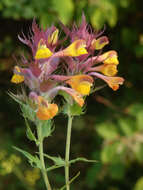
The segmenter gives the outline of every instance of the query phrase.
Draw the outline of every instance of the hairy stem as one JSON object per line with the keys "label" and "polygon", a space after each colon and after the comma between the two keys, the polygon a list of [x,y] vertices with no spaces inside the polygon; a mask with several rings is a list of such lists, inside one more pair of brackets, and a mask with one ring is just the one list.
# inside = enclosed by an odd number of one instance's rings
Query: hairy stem
{"label": "hairy stem", "polygon": [[68,124],[67,133],[66,144],[65,159],[65,164],[66,162],[65,167],[65,177],[66,189],[69,190],[70,190],[69,177],[69,162],[70,148],[71,135],[72,121],[73,117],[69,115],[68,118]]}
{"label": "hairy stem", "polygon": [[47,190],[52,190],[50,185],[48,177],[46,171],[44,159],[43,152],[43,140],[41,134],[41,126],[38,126],[37,130],[39,143],[39,153],[41,165],[41,170],[43,177],[46,187]]}

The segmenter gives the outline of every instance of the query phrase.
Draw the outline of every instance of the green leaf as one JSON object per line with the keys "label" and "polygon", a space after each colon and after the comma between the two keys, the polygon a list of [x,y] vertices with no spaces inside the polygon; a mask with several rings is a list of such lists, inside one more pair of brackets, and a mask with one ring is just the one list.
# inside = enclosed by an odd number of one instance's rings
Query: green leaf
{"label": "green leaf", "polygon": [[99,164],[93,164],[92,167],[89,168],[86,174],[86,183],[89,188],[94,189],[96,186],[96,181],[101,173],[102,166],[101,163],[97,163]]}
{"label": "green leaf", "polygon": [[90,15],[90,20],[93,27],[97,29],[101,29],[103,26],[105,22],[105,19],[102,9],[98,8],[96,8],[95,7],[94,12],[93,11]]}
{"label": "green leaf", "polygon": [[130,0],[120,0],[120,3],[121,7],[126,8],[129,6],[130,2]]}
{"label": "green leaf", "polygon": [[41,164],[39,158],[36,156],[34,156],[27,152],[17,147],[13,146],[13,148],[21,153],[27,158],[28,158],[28,160],[31,165],[31,166],[35,167],[35,166],[41,169]]}
{"label": "green leaf", "polygon": [[69,106],[70,110],[71,117],[72,116],[77,116],[81,115],[85,113],[85,106],[82,107],[80,106],[76,103],[72,104],[74,105]]}
{"label": "green leaf", "polygon": [[43,121],[41,121],[39,120],[37,125],[40,125],[41,129],[41,136],[43,140],[45,137],[51,136],[51,135],[54,130],[53,124],[51,120]]}
{"label": "green leaf", "polygon": [[63,0],[58,1],[56,0],[52,0],[53,5],[53,9],[58,13],[57,18],[59,18],[59,20],[60,20],[65,24],[66,24],[71,20],[73,13],[74,9],[74,5],[72,0],[65,0],[67,1]]}
{"label": "green leaf", "polygon": [[105,4],[106,10],[104,13],[105,13],[105,17],[107,20],[108,24],[112,27],[114,27],[116,25],[117,21],[117,9],[115,5],[111,2],[109,3],[108,1],[108,4],[106,0],[106,6]]}
{"label": "green leaf", "polygon": [[134,133],[136,130],[136,126],[134,125],[134,121],[130,119],[121,118],[118,120],[120,128],[124,134],[124,135],[129,136],[135,135],[134,134]]}
{"label": "green leaf", "polygon": [[141,110],[141,111],[137,113],[137,118],[136,116],[137,123],[137,127],[140,131],[141,130],[143,129],[143,110]]}
{"label": "green leaf", "polygon": [[69,115],[73,116],[77,116],[81,115],[85,113],[85,106],[82,107],[78,105],[78,104],[74,102],[74,103],[70,105],[69,103],[65,103],[65,105],[63,107],[63,113],[67,115],[71,114]]}
{"label": "green leaf", "polygon": [[49,121],[45,121],[41,127],[42,127],[42,138],[44,138],[50,136],[51,136],[51,135],[55,128],[54,129],[53,124],[51,120],[47,120]]}
{"label": "green leaf", "polygon": [[134,151],[136,158],[139,162],[142,162],[143,160],[143,143],[138,143],[140,142],[136,143],[136,145],[134,149]]}
{"label": "green leaf", "polygon": [[140,177],[137,181],[134,188],[132,189],[135,190],[143,190],[143,177]]}
{"label": "green leaf", "polygon": [[64,166],[65,164],[64,158],[63,160],[59,155],[59,157],[49,156],[48,154],[44,154],[44,156],[48,158],[54,162],[56,166]]}
{"label": "green leaf", "polygon": [[32,121],[35,121],[35,117],[36,119],[35,115],[36,115],[34,111],[30,106],[31,105],[26,104],[22,104],[21,106],[22,114],[23,112],[23,117],[28,119]]}
{"label": "green leaf", "polygon": [[26,134],[29,140],[34,141],[35,141],[37,145],[37,140],[32,131],[26,118],[25,117],[26,128],[27,126]]}
{"label": "green leaf", "polygon": [[108,123],[103,123],[99,125],[96,127],[97,133],[103,137],[104,138],[108,140],[112,140],[117,138],[119,136],[119,132],[118,131],[117,126],[110,122],[106,122]]}
{"label": "green leaf", "polygon": [[114,164],[111,163],[109,167],[109,172],[113,179],[117,179],[118,180],[123,179],[123,178],[125,174],[125,166],[120,162],[116,163],[115,164],[113,163]]}
{"label": "green leaf", "polygon": [[72,164],[80,161],[85,162],[93,162],[91,163],[95,162],[99,162],[96,160],[89,160],[83,157],[80,157],[69,161],[69,164]]}
{"label": "green leaf", "polygon": [[110,162],[116,163],[120,161],[120,158],[123,152],[123,148],[124,148],[122,144],[119,142],[113,142],[115,143],[104,146],[101,152],[101,159],[103,163],[112,163]]}

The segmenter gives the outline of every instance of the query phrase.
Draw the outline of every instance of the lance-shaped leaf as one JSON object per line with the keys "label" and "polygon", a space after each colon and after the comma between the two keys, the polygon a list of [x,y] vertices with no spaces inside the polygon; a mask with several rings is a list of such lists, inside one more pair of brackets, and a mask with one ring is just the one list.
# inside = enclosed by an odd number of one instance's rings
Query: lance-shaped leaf
{"label": "lance-shaped leaf", "polygon": [[47,155],[49,154],[44,154],[44,156],[52,160],[55,164],[55,165],[60,166],[64,166],[65,164],[64,158],[63,160],[60,156],[56,157]]}
{"label": "lance-shaped leaf", "polygon": [[28,152],[21,149],[17,147],[13,146],[13,148],[21,153],[27,158],[28,158],[28,160],[32,167],[39,167],[37,168],[41,169],[41,166],[39,158],[36,156],[34,156],[29,153]]}
{"label": "lance-shaped leaf", "polygon": [[83,157],[80,157],[69,161],[69,164],[73,164],[73,163],[81,161],[84,162],[99,162],[96,160],[89,160]]}
{"label": "lance-shaped leaf", "polygon": [[26,118],[25,117],[26,128],[27,126],[26,134],[28,139],[32,141],[35,141],[37,145],[38,142],[30,127],[28,122]]}

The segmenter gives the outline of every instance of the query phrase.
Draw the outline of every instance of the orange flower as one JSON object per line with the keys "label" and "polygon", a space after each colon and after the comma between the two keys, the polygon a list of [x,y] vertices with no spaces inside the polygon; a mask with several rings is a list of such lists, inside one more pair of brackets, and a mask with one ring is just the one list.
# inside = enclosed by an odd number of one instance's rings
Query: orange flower
{"label": "orange flower", "polygon": [[11,79],[12,84],[13,83],[17,83],[16,84],[20,83],[24,81],[24,76],[21,75],[21,72],[19,67],[18,66],[14,66],[16,67],[14,68],[17,73],[20,73],[18,74],[14,74]]}
{"label": "orange flower", "polygon": [[121,77],[108,77],[103,79],[105,80],[103,81],[107,82],[107,83],[111,89],[112,88],[114,91],[118,90],[120,84],[121,85],[122,85],[124,81],[125,80]]}
{"label": "orange flower", "polygon": [[94,79],[90,76],[86,75],[74,75],[76,76],[71,76],[71,78],[65,82],[71,86],[71,87],[82,95],[89,95],[91,86],[92,86],[93,80]]}
{"label": "orange flower", "polygon": [[58,111],[58,107],[57,104],[49,104],[48,101],[43,98],[44,97],[38,96],[38,112],[37,110],[36,114],[38,118],[38,119],[43,120],[47,120],[51,119],[56,115]]}

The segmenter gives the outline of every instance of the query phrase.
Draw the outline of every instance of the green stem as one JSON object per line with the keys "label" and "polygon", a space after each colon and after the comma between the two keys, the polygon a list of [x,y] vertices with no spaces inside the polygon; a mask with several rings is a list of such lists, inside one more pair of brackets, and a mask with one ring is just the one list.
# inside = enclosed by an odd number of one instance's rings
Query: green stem
{"label": "green stem", "polygon": [[70,115],[68,115],[68,124],[67,133],[66,144],[65,159],[65,164],[66,162],[65,167],[65,177],[66,189],[69,190],[70,190],[69,177],[69,162],[70,148],[71,135],[72,121],[73,117]]}
{"label": "green stem", "polygon": [[41,170],[43,177],[46,187],[47,190],[52,190],[50,185],[48,177],[46,171],[44,159],[43,152],[43,141],[41,133],[41,126],[38,126],[37,130],[39,143],[39,153],[41,164]]}

